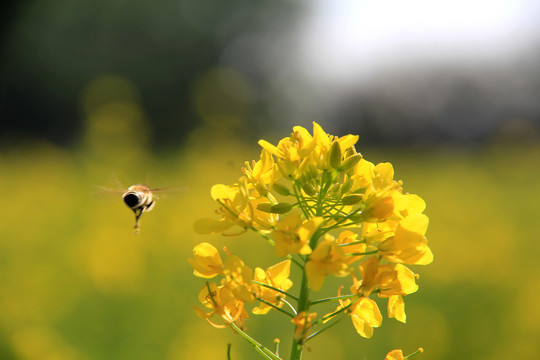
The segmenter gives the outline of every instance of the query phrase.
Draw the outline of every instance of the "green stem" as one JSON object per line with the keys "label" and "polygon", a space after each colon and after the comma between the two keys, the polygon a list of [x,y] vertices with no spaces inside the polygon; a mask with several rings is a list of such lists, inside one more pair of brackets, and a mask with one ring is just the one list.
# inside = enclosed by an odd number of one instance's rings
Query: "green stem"
{"label": "green stem", "polygon": [[357,296],[358,295],[352,294],[348,295],[345,295],[327,298],[322,299],[313,301],[312,300],[311,305],[315,305],[331,301],[341,300],[342,299],[346,299]]}
{"label": "green stem", "polygon": [[239,328],[236,324],[232,323],[229,325],[237,332],[253,346],[264,358],[272,360],[282,360],[281,358],[265,347]]}
{"label": "green stem", "polygon": [[345,316],[342,316],[342,317],[335,321],[323,328],[312,334],[306,338],[304,342],[306,342],[325,331],[339,323]]}
{"label": "green stem", "polygon": [[299,206],[303,213],[306,218],[306,219],[310,219],[312,217],[309,211],[309,207],[306,202],[305,198],[301,195],[301,191],[295,181],[294,180],[292,186],[294,193],[294,194],[299,204]]}
{"label": "green stem", "polygon": [[261,298],[257,298],[257,300],[265,304],[270,306],[280,312],[290,317],[290,318],[294,318],[296,316],[292,314],[265,300]]}
{"label": "green stem", "polygon": [[[306,275],[304,270],[302,276],[302,280],[301,284],[297,310],[299,314],[303,311],[307,311],[308,307],[309,293],[309,286]],[[297,339],[293,337],[293,340],[291,349],[290,360],[300,360],[302,356],[302,345]]]}
{"label": "green stem", "polygon": [[272,290],[283,294],[297,301],[298,301],[298,299],[297,297],[292,295],[287,292],[280,289],[276,288],[272,286],[258,281],[252,280],[252,282],[258,285]]}
{"label": "green stem", "polygon": [[365,252],[353,253],[349,253],[345,255],[347,256],[360,256],[376,254],[378,253],[378,250],[375,250],[371,251]]}

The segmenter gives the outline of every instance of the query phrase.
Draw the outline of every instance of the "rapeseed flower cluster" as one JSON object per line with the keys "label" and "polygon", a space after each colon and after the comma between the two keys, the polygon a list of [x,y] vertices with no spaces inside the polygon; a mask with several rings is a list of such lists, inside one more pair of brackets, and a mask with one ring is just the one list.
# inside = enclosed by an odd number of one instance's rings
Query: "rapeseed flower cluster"
{"label": "rapeseed flower cluster", "polygon": [[[266,270],[259,268],[251,269],[238,256],[228,253],[224,261],[214,245],[203,242],[194,248],[194,258],[189,260],[196,276],[208,279],[220,277],[220,282],[207,282],[198,295],[204,309],[196,308],[197,313],[216,327],[230,327],[244,334],[249,305],[253,314],[265,314],[274,309],[290,317],[295,329],[290,359],[299,359],[304,343],[344,318],[349,318],[360,337],[370,338],[374,328],[381,326],[382,317],[376,297],[386,302],[387,317],[406,322],[404,297],[418,290],[417,276],[407,265],[427,265],[434,260],[425,235],[429,219],[423,212],[427,204],[418,196],[404,192],[401,181],[394,179],[394,169],[390,163],[372,164],[354,149],[359,136],[348,135],[339,137],[328,134],[315,122],[312,134],[301,126],[294,127],[292,134],[273,145],[263,139],[258,142],[262,149],[259,161],[247,162],[237,183],[230,185],[217,184],[212,187],[211,196],[218,203],[217,218],[200,219],[195,224],[195,230],[200,234],[220,233],[232,235],[253,231],[272,245],[274,254],[280,260]],[[332,298],[312,299],[312,294],[322,289],[328,276],[343,278],[343,284]],[[303,280],[295,296],[289,292],[293,285],[289,278],[291,267],[301,272]],[[336,301],[336,309],[330,313],[319,316],[313,310],[319,303]],[[257,343],[246,337],[265,357],[280,359],[279,355]],[[393,350],[386,358],[399,358],[400,350]]]}

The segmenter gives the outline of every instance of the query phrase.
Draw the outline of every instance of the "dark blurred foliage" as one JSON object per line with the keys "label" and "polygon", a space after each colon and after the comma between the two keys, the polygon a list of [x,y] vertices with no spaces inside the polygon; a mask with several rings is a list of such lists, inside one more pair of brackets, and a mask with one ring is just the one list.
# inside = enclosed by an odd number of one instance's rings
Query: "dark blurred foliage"
{"label": "dark blurred foliage", "polygon": [[389,74],[368,88],[341,96],[327,113],[326,117],[341,119],[338,132],[360,134],[361,143],[375,145],[381,142],[403,145],[412,145],[416,144],[429,145],[452,142],[467,143],[483,142],[494,139],[498,141],[523,142],[537,141],[540,127],[540,56],[533,59],[522,59],[498,65],[484,66],[477,64],[468,68],[446,68],[442,66],[408,72]]}
{"label": "dark blurred foliage", "polygon": [[[187,0],[151,2],[143,1],[79,1],[54,0],[17,2],[2,5],[2,55],[0,69],[2,75],[0,95],[0,140],[5,143],[12,143],[25,138],[42,137],[61,145],[74,144],[79,140],[83,129],[84,117],[81,113],[80,98],[83,89],[89,81],[102,74],[115,74],[131,80],[141,92],[142,105],[150,124],[154,143],[163,146],[179,144],[185,136],[201,122],[194,112],[190,91],[196,78],[204,71],[220,64],[225,49],[235,40],[248,35],[254,38],[261,33],[271,37],[272,29],[285,30],[284,25],[294,23],[297,5],[287,1],[263,0],[239,0],[227,1],[207,0],[191,1]],[[242,54],[246,62],[257,61],[256,47],[243,47]],[[265,82],[255,63],[250,74],[252,82]]]}
{"label": "dark blurred foliage", "polygon": [[[284,0],[234,0],[225,2],[216,0],[167,0],[154,3],[139,1],[88,1],[43,0],[2,4],[2,40],[0,66],[0,144],[5,146],[30,138],[44,138],[64,147],[78,144],[84,131],[85,117],[82,96],[89,82],[100,76],[110,74],[129,80],[138,90],[153,150],[179,147],[194,129],[207,124],[219,131],[226,129],[236,137],[261,137],[265,134],[281,134],[297,124],[311,128],[310,121],[317,121],[331,132],[360,134],[362,144],[438,144],[442,142],[480,142],[501,137],[512,141],[537,140],[540,121],[540,46],[487,63],[483,61],[451,60],[446,64],[403,64],[400,59],[388,59],[393,67],[372,75],[370,80],[353,79],[354,86],[331,87],[317,79],[307,79],[301,71],[307,60],[300,60],[298,27],[308,10],[307,4]],[[225,111],[225,116],[206,118],[201,106]],[[228,78],[217,88],[223,74]],[[226,73],[211,70],[227,68]],[[203,103],[197,103],[197,96],[203,97]],[[243,109],[235,108],[235,100]]]}

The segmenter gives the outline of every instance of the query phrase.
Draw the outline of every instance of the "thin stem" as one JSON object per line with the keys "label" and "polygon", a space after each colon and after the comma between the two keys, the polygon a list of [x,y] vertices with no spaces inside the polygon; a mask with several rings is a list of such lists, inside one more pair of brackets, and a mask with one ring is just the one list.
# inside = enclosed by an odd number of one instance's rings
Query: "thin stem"
{"label": "thin stem", "polygon": [[347,243],[338,244],[338,246],[342,247],[351,246],[355,245],[362,244],[366,243],[366,240],[357,240],[359,241],[355,241]]}
{"label": "thin stem", "polygon": [[310,208],[307,204],[305,198],[301,195],[301,191],[295,181],[294,180],[292,186],[294,194],[299,204],[299,206],[303,213],[306,218],[307,219],[311,219],[312,215],[309,210]]}
{"label": "thin stem", "polygon": [[[298,302],[298,313],[300,313],[307,310],[308,306],[309,294],[309,287],[306,275],[304,270],[302,276],[302,280],[300,288],[300,294]],[[291,349],[290,360],[300,360],[302,355],[302,345],[297,339],[293,337],[293,340]]]}
{"label": "thin stem", "polygon": [[257,301],[258,300],[263,303],[270,306],[280,312],[292,318],[293,318],[296,316],[294,315],[267,301],[261,298],[257,297]]}
{"label": "thin stem", "polygon": [[231,360],[231,349],[232,345],[233,344],[229,343],[227,345],[227,360]]}
{"label": "thin stem", "polygon": [[333,301],[350,298],[356,296],[356,294],[349,294],[351,295],[346,295],[333,297],[316,300],[311,302],[310,305],[315,305],[327,302]]}
{"label": "thin stem", "polygon": [[345,255],[347,256],[359,256],[368,255],[377,254],[378,252],[378,250],[372,250],[374,251],[363,252],[353,253],[349,253]]}
{"label": "thin stem", "polygon": [[332,313],[328,314],[317,321],[316,323],[320,323],[325,321],[326,320],[335,316],[340,313],[344,312],[349,308],[352,306],[352,301],[351,303],[337,310]]}
{"label": "thin stem", "polygon": [[289,302],[284,299],[281,299],[281,301],[289,306],[295,315],[295,316],[297,315],[297,311],[296,310]]}
{"label": "thin stem", "polygon": [[261,355],[267,359],[274,360],[282,360],[281,358],[265,347],[239,328],[236,324],[232,323],[229,325],[237,332],[253,346]]}
{"label": "thin stem", "polygon": [[309,336],[305,339],[304,343],[308,341],[314,337],[318,335],[332,327],[339,323],[341,320],[345,318],[345,316],[342,316],[342,317],[335,321],[323,328],[317,331]]}
{"label": "thin stem", "polygon": [[287,292],[264,283],[253,280],[252,281],[252,282],[258,285],[272,290],[283,294],[297,301],[298,301],[298,299],[297,297],[292,295]]}

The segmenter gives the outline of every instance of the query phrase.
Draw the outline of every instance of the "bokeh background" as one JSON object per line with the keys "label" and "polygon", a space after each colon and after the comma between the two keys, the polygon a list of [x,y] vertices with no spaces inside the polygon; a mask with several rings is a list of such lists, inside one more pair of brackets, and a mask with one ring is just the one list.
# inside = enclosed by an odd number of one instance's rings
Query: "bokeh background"
{"label": "bokeh background", "polygon": [[[369,341],[358,336],[348,320],[315,339],[304,359],[383,359],[387,351],[401,347],[407,354],[422,346],[426,352],[419,359],[535,359],[540,352],[540,245],[538,234],[540,179],[540,7],[534,0],[471,1],[249,0],[101,1],[31,0],[1,4],[0,116],[0,359],[226,359],[226,343],[233,342],[232,359],[251,359],[257,356],[248,344],[229,330],[216,330],[196,317],[193,310],[201,284],[186,261],[195,243],[208,241],[242,255],[250,266],[266,267],[276,261],[266,243],[249,233],[238,238],[196,235],[191,226],[197,218],[211,216],[215,207],[208,193],[212,184],[235,182],[244,161],[258,158],[257,140],[264,138],[273,143],[289,134],[293,126],[319,122],[330,134],[360,134],[357,149],[372,163],[391,161],[406,190],[424,197],[431,223],[427,233],[436,259],[432,265],[414,268],[420,275],[420,292],[407,297],[407,325],[387,318]],[[125,186],[139,182],[172,190],[161,194],[154,211],[142,217],[142,234],[133,233],[133,214],[121,203],[120,193],[99,191],[100,186],[119,191],[118,181]],[[268,346],[279,336],[285,357],[288,353],[292,329],[285,318],[277,315],[251,318],[248,332]]]}

